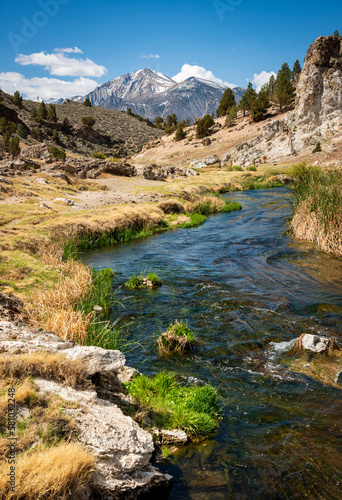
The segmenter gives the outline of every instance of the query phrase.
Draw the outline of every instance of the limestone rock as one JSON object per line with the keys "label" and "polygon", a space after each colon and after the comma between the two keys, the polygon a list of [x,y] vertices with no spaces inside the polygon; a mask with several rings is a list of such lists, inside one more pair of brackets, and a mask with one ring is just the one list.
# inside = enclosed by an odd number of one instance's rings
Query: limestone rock
{"label": "limestone rock", "polygon": [[78,441],[87,446],[97,458],[97,469],[90,480],[89,487],[93,494],[100,495],[96,498],[108,499],[127,498],[137,498],[142,493],[157,487],[167,487],[172,477],[162,474],[150,464],[154,447],[153,438],[148,432],[143,430],[129,417],[124,415],[117,406],[106,401],[98,399],[95,391],[81,391],[70,388],[66,388],[57,383],[36,378],[35,383],[39,386],[41,393],[52,392],[67,400],[79,403],[81,408],[64,410],[69,415],[74,417],[77,428]]}
{"label": "limestone rock", "polygon": [[194,160],[190,163],[190,167],[195,168],[202,168],[216,164],[220,164],[220,160],[218,156],[215,154],[214,154],[207,157],[203,160],[196,159]]}
{"label": "limestone rock", "polygon": [[187,434],[183,431],[178,429],[171,430],[167,430],[163,429],[159,431],[155,431],[154,433],[160,445],[169,445],[173,444],[184,445],[188,442],[188,438]]}
{"label": "limestone rock", "polygon": [[90,376],[98,373],[102,374],[111,373],[117,373],[125,364],[125,356],[120,351],[114,350],[107,350],[100,347],[92,346],[84,346],[76,345],[70,349],[66,349],[63,353],[68,357],[74,360],[82,360],[82,363],[86,370],[87,375]]}
{"label": "limestone rock", "polygon": [[26,147],[21,150],[21,155],[30,158],[37,159],[46,160],[50,158],[50,154],[47,146],[44,142],[40,144]]}
{"label": "limestone rock", "polygon": [[308,334],[304,334],[301,338],[301,343],[304,350],[316,353],[321,353],[325,351],[329,348],[330,342],[331,342],[329,338],[321,337],[316,335]]}

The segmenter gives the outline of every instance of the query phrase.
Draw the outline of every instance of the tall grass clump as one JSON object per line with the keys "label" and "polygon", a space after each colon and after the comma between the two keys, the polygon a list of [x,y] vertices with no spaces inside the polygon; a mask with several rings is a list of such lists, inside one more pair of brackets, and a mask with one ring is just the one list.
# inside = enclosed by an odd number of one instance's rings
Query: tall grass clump
{"label": "tall grass clump", "polygon": [[176,320],[174,323],[170,324],[167,331],[160,335],[157,342],[159,349],[162,354],[166,354],[177,353],[181,354],[186,353],[192,350],[194,341],[195,341],[196,337],[187,324],[182,321]]}
{"label": "tall grass clump", "polygon": [[317,167],[307,166],[303,163],[293,167],[292,176],[294,179],[293,183],[294,201],[294,214],[291,223],[291,231],[296,237],[316,243],[319,248],[325,251],[338,255],[342,255],[342,174],[339,170],[333,169],[324,170]]}
{"label": "tall grass clump", "polygon": [[139,405],[146,408],[150,414],[149,416],[154,426],[161,428],[172,429],[176,428],[184,430],[188,434],[194,436],[205,436],[214,433],[217,427],[217,420],[220,416],[219,397],[216,389],[208,385],[200,387],[190,387],[181,385],[176,374],[172,372],[162,371],[153,377],[149,377],[142,375],[136,378],[126,386],[129,393]]}

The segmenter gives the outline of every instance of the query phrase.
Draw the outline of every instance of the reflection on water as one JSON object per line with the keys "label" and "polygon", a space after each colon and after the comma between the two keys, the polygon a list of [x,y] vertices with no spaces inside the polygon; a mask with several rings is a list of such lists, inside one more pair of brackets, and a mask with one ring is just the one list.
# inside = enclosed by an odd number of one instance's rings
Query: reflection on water
{"label": "reflection on water", "polygon": [[[185,379],[190,376],[209,382],[218,388],[224,405],[224,415],[218,434],[213,438],[185,448],[172,457],[166,469],[175,477],[170,499],[341,499],[342,444],[341,440],[342,406],[341,391],[324,386],[303,376],[288,372],[280,363],[269,343],[290,341],[304,332],[331,335],[342,341],[342,260],[319,252],[312,245],[295,241],[283,234],[290,211],[290,195],[285,189],[253,191],[228,195],[242,203],[243,211],[211,217],[203,226],[192,229],[181,229],[115,247],[86,253],[85,260],[97,267],[111,267],[116,273],[117,286],[121,285],[134,273],[154,271],[162,278],[164,285],[159,290],[133,292],[120,288],[116,297],[121,304],[112,314],[115,320],[119,314],[131,338],[139,342],[143,348],[127,354],[127,363],[146,373],[154,373],[163,368],[175,370]],[[159,357],[156,347],[156,338],[175,318],[187,321],[201,343],[191,356],[185,359],[164,360]]]}

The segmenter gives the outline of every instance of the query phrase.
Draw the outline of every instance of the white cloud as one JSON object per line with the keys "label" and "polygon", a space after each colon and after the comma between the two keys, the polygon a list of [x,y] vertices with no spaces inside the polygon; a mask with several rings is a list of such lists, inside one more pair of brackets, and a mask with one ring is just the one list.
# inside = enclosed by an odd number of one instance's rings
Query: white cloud
{"label": "white cloud", "polygon": [[88,78],[81,77],[71,81],[66,81],[58,79],[45,77],[41,78],[36,77],[28,79],[23,74],[12,72],[2,72],[0,75],[0,88],[7,93],[12,94],[17,90],[29,99],[33,100],[39,97],[40,99],[47,100],[51,98],[65,98],[78,95],[84,95],[95,89],[97,86],[97,82]]}
{"label": "white cloud", "polygon": [[272,75],[275,77],[278,75],[273,71],[269,72],[263,71],[262,72],[258,74],[254,74],[254,76],[252,80],[252,82],[256,87],[256,91],[260,93],[262,86],[268,83]]}
{"label": "white cloud", "polygon": [[69,53],[78,53],[83,54],[83,51],[77,47],[73,47],[75,48],[56,48],[55,47],[54,52]]}
{"label": "white cloud", "polygon": [[172,77],[172,79],[179,83],[191,77],[195,77],[214,82],[220,84],[227,86],[226,87],[234,88],[237,86],[234,84],[230,84],[219,79],[220,78],[215,77],[212,71],[207,70],[203,67],[196,65],[191,65],[186,63],[182,67],[181,72]]}
{"label": "white cloud", "polygon": [[150,59],[159,59],[160,57],[160,55],[156,54],[155,55],[151,54],[147,55],[142,55],[141,58]]}
{"label": "white cloud", "polygon": [[20,54],[16,57],[15,62],[16,62],[23,66],[32,65],[44,66],[44,69],[48,70],[51,75],[66,76],[75,76],[100,77],[107,73],[107,69],[103,66],[97,64],[88,58],[84,59],[70,58],[65,56],[63,52],[70,50],[74,52],[81,50],[76,47],[73,49],[62,49],[62,51],[51,54],[45,52],[33,53],[28,55]]}

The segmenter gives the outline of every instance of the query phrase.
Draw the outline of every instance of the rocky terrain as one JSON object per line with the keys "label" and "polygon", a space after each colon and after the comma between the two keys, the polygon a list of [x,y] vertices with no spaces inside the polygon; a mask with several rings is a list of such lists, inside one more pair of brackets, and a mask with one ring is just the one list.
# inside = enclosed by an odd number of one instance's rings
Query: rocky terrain
{"label": "rocky terrain", "polygon": [[[146,493],[153,494],[170,486],[171,476],[162,473],[151,464],[155,446],[152,435],[138,426],[130,417],[126,416],[114,401],[122,400],[122,405],[128,404],[122,383],[127,381],[137,372],[125,366],[125,357],[118,351],[110,351],[97,347],[83,347],[68,341],[64,341],[50,332],[40,331],[22,324],[18,326],[8,321],[0,321],[0,350],[3,356],[7,355],[40,353],[49,354],[54,353],[72,360],[81,360],[90,381],[96,381],[90,389],[74,388],[51,379],[35,378],[34,382],[38,386],[40,395],[52,393],[67,401],[77,403],[77,408],[63,410],[76,421],[78,441],[86,446],[97,458],[96,468],[89,478],[85,489],[71,498],[80,500],[100,498],[106,500],[137,498]],[[20,414],[25,415],[24,420],[31,419],[30,407],[23,405],[20,409]]]}
{"label": "rocky terrain", "polygon": [[[179,122],[188,118],[192,121],[197,117],[201,117],[206,114],[215,114],[226,86],[194,77],[189,78],[182,82],[178,83],[160,73],[145,68],[109,81],[83,97],[76,97],[75,101],[82,102],[87,98],[96,106],[113,109],[125,110],[129,106],[133,112],[153,121],[158,115],[165,119],[168,114],[175,113]],[[239,103],[246,89],[235,87],[233,91],[237,103]]]}

